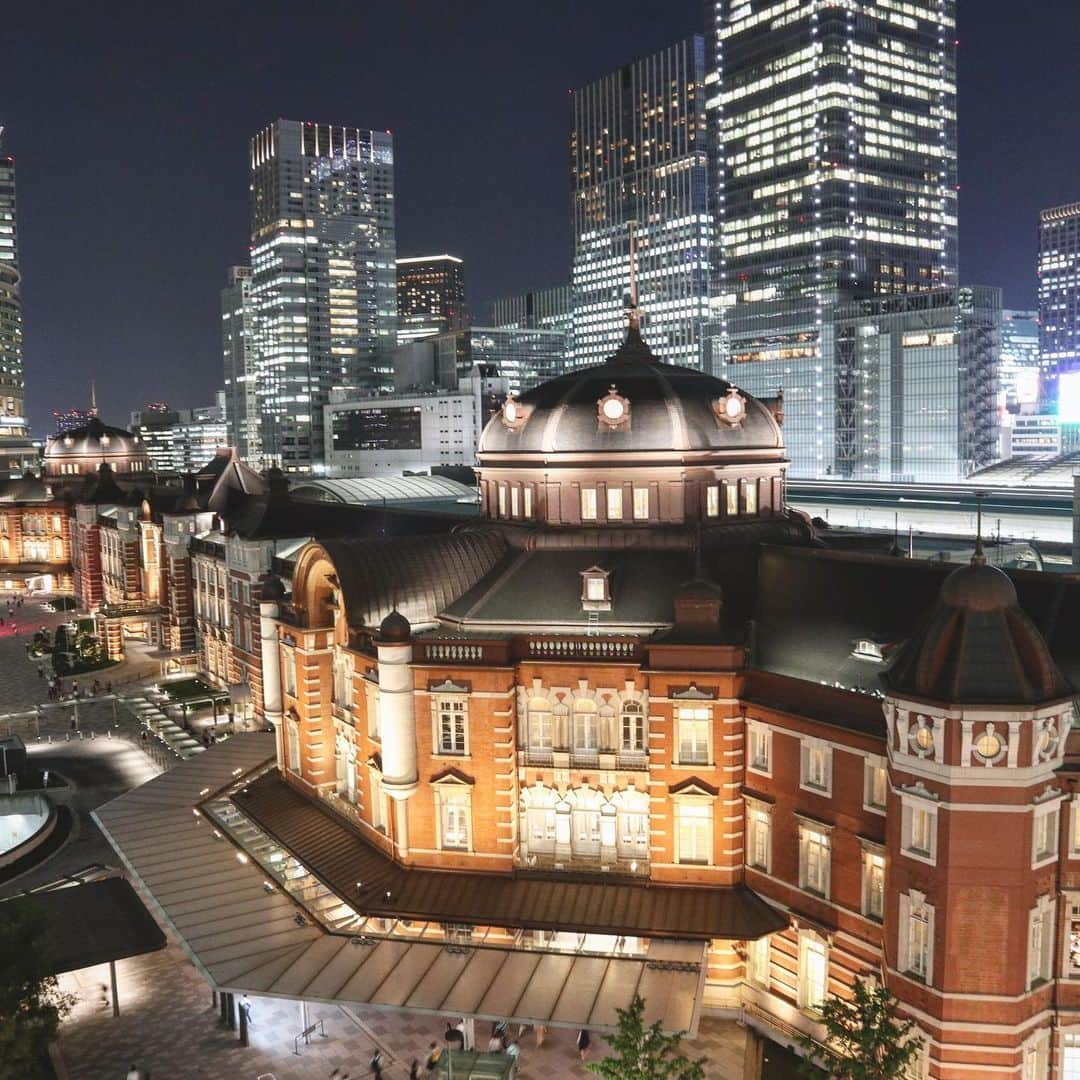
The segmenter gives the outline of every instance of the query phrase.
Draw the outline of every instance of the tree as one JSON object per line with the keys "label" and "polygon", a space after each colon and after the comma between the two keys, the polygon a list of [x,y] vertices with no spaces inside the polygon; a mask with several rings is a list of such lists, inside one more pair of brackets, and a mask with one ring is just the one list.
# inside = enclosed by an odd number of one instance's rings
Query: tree
{"label": "tree", "polygon": [[0,904],[0,1080],[21,1080],[42,1075],[48,1047],[55,1037],[61,1020],[74,1004],[74,997],[60,992],[56,978],[49,973],[44,951],[47,926],[43,914],[20,903]]}
{"label": "tree", "polygon": [[897,1002],[887,988],[857,978],[854,985],[854,998],[849,1001],[832,994],[820,1007],[821,1021],[827,1031],[824,1045],[803,1035],[799,1041],[805,1056],[800,1066],[803,1077],[820,1077],[821,1071],[832,1080],[901,1080],[907,1073],[908,1067],[921,1051],[923,1040],[912,1036],[915,1022],[900,1019],[896,1013]]}
{"label": "tree", "polygon": [[613,1053],[601,1061],[587,1065],[590,1071],[610,1080],[704,1080],[704,1057],[692,1062],[677,1052],[683,1034],[664,1035],[659,1020],[646,1028],[643,1022],[644,1000],[636,994],[628,1009],[618,1009],[618,1033],[608,1040]]}

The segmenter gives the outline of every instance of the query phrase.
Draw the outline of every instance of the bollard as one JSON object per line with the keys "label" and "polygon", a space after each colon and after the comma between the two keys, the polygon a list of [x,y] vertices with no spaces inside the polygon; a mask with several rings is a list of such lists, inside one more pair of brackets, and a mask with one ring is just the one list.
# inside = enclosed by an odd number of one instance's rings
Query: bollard
{"label": "bollard", "polygon": [[92,741],[94,739],[96,738],[96,732],[92,729],[90,733],[90,737]]}

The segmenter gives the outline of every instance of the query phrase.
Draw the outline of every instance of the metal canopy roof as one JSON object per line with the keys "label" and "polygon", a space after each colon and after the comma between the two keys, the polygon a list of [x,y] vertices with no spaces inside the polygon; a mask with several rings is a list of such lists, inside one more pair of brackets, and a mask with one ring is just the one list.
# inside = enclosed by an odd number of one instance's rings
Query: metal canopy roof
{"label": "metal canopy roof", "polygon": [[477,490],[451,478],[440,476],[411,476],[327,478],[306,479],[291,486],[290,492],[295,499],[360,504],[391,502],[454,501],[477,502]]}
{"label": "metal canopy roof", "polygon": [[166,938],[128,881],[117,876],[100,881],[18,896],[5,901],[5,911],[23,908],[42,912],[46,920],[48,951],[45,959],[51,974],[59,974],[155,951],[166,947]]}
{"label": "metal canopy roof", "polygon": [[650,955],[635,958],[562,954],[488,947],[452,947],[431,942],[362,938],[327,932],[312,923],[297,900],[275,884],[193,808],[211,792],[220,790],[269,761],[275,749],[271,734],[237,735],[98,809],[93,815],[132,875],[140,880],[210,986],[226,991],[448,1015],[606,1030],[616,1026],[616,1008],[626,1008],[637,991],[646,999],[646,1023],[658,1019],[667,1031],[696,1031],[705,974],[705,943],[653,941]]}

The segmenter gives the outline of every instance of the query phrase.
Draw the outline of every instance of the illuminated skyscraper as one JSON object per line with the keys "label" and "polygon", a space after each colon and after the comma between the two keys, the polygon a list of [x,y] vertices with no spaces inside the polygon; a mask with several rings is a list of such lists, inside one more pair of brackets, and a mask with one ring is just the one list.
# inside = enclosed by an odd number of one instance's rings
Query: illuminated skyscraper
{"label": "illuminated skyscraper", "polygon": [[567,335],[568,342],[572,335],[573,317],[573,297],[572,288],[568,283],[543,289],[535,290],[496,300],[492,304],[490,325],[495,328],[556,330]]}
{"label": "illuminated skyscraper", "polygon": [[[25,417],[22,340],[22,313],[16,218],[15,159],[4,154],[0,143],[0,438],[27,438],[27,429]],[[0,475],[7,470],[0,466]],[[0,140],[4,130],[0,125]]]}
{"label": "illuminated skyscraper", "polygon": [[251,268],[246,266],[229,267],[226,286],[221,292],[222,348],[224,367],[224,386],[228,442],[244,460],[257,462],[260,458],[261,426],[257,388],[257,367],[253,323],[253,308],[251,294]]}
{"label": "illuminated skyscraper", "polygon": [[397,259],[398,344],[404,344],[417,339],[462,328],[468,324],[463,259],[447,254]]}
{"label": "illuminated skyscraper", "polygon": [[571,169],[572,224],[574,237],[573,286],[573,365],[600,364],[617,348],[625,335],[629,253],[629,223],[634,221],[643,334],[657,359],[699,367],[702,327],[708,313],[709,256],[712,239],[708,194],[705,104],[705,54],[703,37],[693,36],[572,92]]}
{"label": "illuminated skyscraper", "polygon": [[999,379],[1004,402],[1010,412],[1032,413],[1036,411],[1044,396],[1043,374],[1040,364],[1038,315],[1037,311],[1002,310],[1001,361]]}
{"label": "illuminated skyscraper", "polygon": [[[1076,383],[1070,376],[1075,372],[1080,372],[1080,201],[1041,211],[1040,218],[1038,269],[1039,337],[1040,360],[1044,367],[1049,383],[1049,393],[1054,403],[1058,400],[1058,382],[1063,375],[1068,383]],[[1069,418],[1070,424],[1080,420],[1078,416]]]}
{"label": "illuminated skyscraper", "polygon": [[836,369],[832,320],[838,305],[876,297],[956,288],[957,282],[955,0],[847,0],[831,4],[768,0],[716,0],[708,108],[716,155],[712,176],[719,242],[710,353],[712,371],[759,395],[785,390],[785,434],[794,475],[852,475],[852,433],[861,424],[871,396],[862,394],[861,372]]}
{"label": "illuminated skyscraper", "polygon": [[393,142],[391,133],[279,119],[251,139],[251,193],[252,197],[251,288],[258,404],[261,421],[261,462],[291,472],[316,470],[324,459],[322,409],[333,386],[376,391],[393,381],[388,357],[396,342],[396,253],[393,194]]}

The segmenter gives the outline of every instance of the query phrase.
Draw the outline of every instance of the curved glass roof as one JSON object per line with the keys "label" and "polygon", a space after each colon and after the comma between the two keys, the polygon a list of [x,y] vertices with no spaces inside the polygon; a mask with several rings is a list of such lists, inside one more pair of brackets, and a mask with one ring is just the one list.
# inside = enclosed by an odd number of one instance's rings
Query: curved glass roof
{"label": "curved glass roof", "polygon": [[351,504],[361,504],[389,502],[415,502],[433,500],[475,503],[478,497],[476,489],[450,478],[439,476],[394,476],[390,477],[361,477],[306,479],[291,486],[291,493],[296,499]]}

